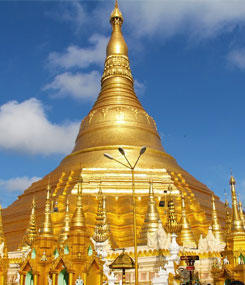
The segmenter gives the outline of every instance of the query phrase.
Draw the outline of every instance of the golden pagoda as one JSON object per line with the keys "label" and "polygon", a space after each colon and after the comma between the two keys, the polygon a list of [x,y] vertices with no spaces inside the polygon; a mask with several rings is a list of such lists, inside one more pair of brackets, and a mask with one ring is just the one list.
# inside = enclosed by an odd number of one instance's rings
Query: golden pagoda
{"label": "golden pagoda", "polygon": [[[102,191],[107,198],[111,213],[110,225],[112,230],[112,235],[118,248],[132,245],[132,237],[133,217],[129,213],[132,209],[132,202],[131,175],[130,170],[106,158],[102,155],[107,152],[117,159],[122,159],[117,147],[123,147],[131,160],[137,159],[139,148],[146,145],[147,150],[139,162],[135,171],[135,179],[136,195],[143,198],[136,203],[137,213],[137,231],[139,232],[144,222],[144,214],[147,207],[148,181],[153,180],[155,197],[160,197],[170,184],[178,185],[172,196],[179,196],[183,192],[189,193],[192,197],[193,202],[192,209],[193,215],[189,217],[192,230],[197,236],[201,233],[206,234],[212,214],[212,209],[209,204],[212,193],[207,187],[192,176],[178,165],[175,159],[164,150],[154,119],[145,111],[135,93],[134,88],[134,82],[128,56],[128,48],[121,31],[124,19],[117,4],[111,15],[110,20],[112,27],[112,33],[106,51],[105,67],[101,80],[101,90],[97,99],[89,113],[82,121],[73,152],[66,156],[56,169],[39,181],[34,183],[11,205],[3,211],[4,225],[9,250],[16,250],[25,232],[28,221],[28,216],[24,206],[30,203],[35,195],[36,199],[37,209],[36,213],[37,223],[40,223],[45,205],[45,189],[50,175],[50,184],[53,190],[50,198],[60,211],[52,213],[54,235],[58,236],[62,230],[67,196],[74,196],[77,192],[77,179],[81,173],[82,167],[84,186],[83,192],[86,197],[84,208],[87,216],[91,217],[88,222],[88,229],[91,236],[95,223],[96,207],[90,206],[98,191],[98,181],[103,177]],[[221,225],[225,220],[225,211],[222,202],[217,198],[216,205]],[[74,212],[74,206],[71,202],[70,209]],[[116,217],[119,212],[121,216],[120,221]],[[164,220],[163,214],[161,212],[159,217]]]}
{"label": "golden pagoda", "polygon": [[[206,237],[210,224],[215,236],[223,241],[223,232],[228,211],[218,197],[212,198],[213,192],[178,165],[175,159],[164,150],[155,121],[144,109],[134,91],[134,81],[130,66],[127,45],[121,32],[124,19],[116,1],[115,7],[110,16],[112,31],[107,47],[104,69],[101,79],[101,89],[96,101],[86,117],[82,120],[73,151],[63,159],[58,167],[39,181],[34,183],[11,205],[3,211],[3,226],[9,252],[16,252],[22,241],[28,240],[29,249],[24,262],[20,256],[15,261],[21,265],[20,271],[23,285],[25,278],[34,278],[34,283],[47,284],[47,275],[56,285],[60,277],[69,280],[69,284],[74,284],[75,280],[87,280],[84,284],[101,284],[103,262],[96,257],[93,242],[102,243],[110,238],[111,251],[106,258],[112,262],[120,255],[115,251],[125,247],[130,258],[135,258],[135,264],[138,265],[133,251],[135,233],[139,251],[139,277],[143,283],[145,258],[157,258],[160,251],[147,248],[147,232],[154,233],[162,223],[167,231],[179,235],[177,239],[181,246],[189,247],[194,255],[200,234]],[[243,224],[235,196],[234,182],[232,177],[233,215],[231,225],[227,231],[228,252],[238,249],[237,236],[243,239],[244,231]],[[30,209],[25,207],[30,204],[35,196],[36,201],[32,208],[30,218]],[[128,161],[136,161],[137,167],[127,167]],[[166,202],[164,208],[157,203],[162,200]],[[45,276],[38,279],[38,274],[42,275],[40,268],[42,268]],[[133,214],[136,208],[136,222]],[[151,274],[156,274],[153,267]],[[141,152],[143,145],[145,153]],[[0,239],[2,229],[0,224]],[[139,161],[139,152],[142,157]],[[149,282],[149,273],[146,281]]]}

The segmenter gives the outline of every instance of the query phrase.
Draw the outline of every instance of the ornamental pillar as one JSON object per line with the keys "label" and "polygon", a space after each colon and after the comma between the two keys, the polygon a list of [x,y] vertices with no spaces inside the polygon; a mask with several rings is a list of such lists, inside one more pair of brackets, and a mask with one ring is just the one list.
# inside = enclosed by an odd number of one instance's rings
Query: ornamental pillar
{"label": "ornamental pillar", "polygon": [[68,285],[73,285],[73,274],[71,271],[69,274],[69,278]]}
{"label": "ornamental pillar", "polygon": [[33,283],[34,285],[38,285],[38,274],[33,274]]}
{"label": "ornamental pillar", "polygon": [[5,279],[3,274],[1,274],[0,277],[0,283],[1,285],[5,285]]}
{"label": "ornamental pillar", "polygon": [[57,275],[56,273],[52,273],[52,285],[56,285]]}
{"label": "ornamental pillar", "polygon": [[21,273],[20,276],[20,285],[24,285],[24,274]]}

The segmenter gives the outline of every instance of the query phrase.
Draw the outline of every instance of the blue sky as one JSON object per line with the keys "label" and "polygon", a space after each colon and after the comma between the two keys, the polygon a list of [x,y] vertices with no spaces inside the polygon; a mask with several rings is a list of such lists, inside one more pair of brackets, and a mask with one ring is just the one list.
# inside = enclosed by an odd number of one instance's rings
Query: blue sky
{"label": "blue sky", "polygon": [[[155,119],[166,151],[175,157],[181,166],[213,190],[223,199],[225,187],[229,193],[228,181],[231,167],[237,182],[237,189],[241,194],[241,198],[245,203],[245,148],[245,111],[245,4],[244,0],[227,1],[209,0],[167,0],[127,1],[121,0],[119,4],[124,16],[123,34],[128,44],[131,67],[136,83],[136,92],[145,108]],[[105,49],[111,29],[108,18],[115,4],[111,1],[0,1],[0,34],[1,38],[0,53],[0,181],[1,201],[4,207],[9,205],[30,183],[43,176],[56,167],[62,158],[72,150],[80,121],[88,112],[99,91],[99,83],[105,57]]]}

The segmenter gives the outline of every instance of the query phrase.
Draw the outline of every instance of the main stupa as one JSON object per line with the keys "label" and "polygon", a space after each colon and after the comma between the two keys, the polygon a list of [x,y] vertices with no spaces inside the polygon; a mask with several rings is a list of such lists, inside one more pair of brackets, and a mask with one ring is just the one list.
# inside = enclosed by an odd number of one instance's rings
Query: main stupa
{"label": "main stupa", "polygon": [[[115,8],[111,14],[110,21],[112,28],[112,33],[106,51],[106,56],[103,74],[101,80],[101,90],[96,101],[86,117],[82,120],[73,152],[65,157],[57,168],[39,181],[34,183],[11,205],[3,211],[3,224],[8,250],[13,251],[17,249],[21,242],[28,224],[32,201],[35,196],[37,207],[37,225],[40,225],[44,212],[47,185],[50,180],[52,208],[52,217],[54,232],[57,238],[61,231],[65,214],[67,199],[70,204],[70,212],[74,213],[77,197],[78,181],[82,181],[82,201],[88,232],[93,235],[96,220],[97,202],[97,194],[100,189],[106,198],[106,208],[112,246],[114,248],[133,246],[133,214],[132,181],[131,170],[103,156],[107,153],[124,163],[124,158],[117,149],[122,146],[129,160],[133,162],[137,159],[141,147],[145,145],[147,149],[140,159],[135,170],[135,181],[137,230],[139,239],[148,205],[149,184],[153,185],[154,195],[160,218],[164,225],[167,219],[165,207],[159,207],[159,201],[164,199],[171,193],[175,206],[178,219],[181,219],[181,194],[185,194],[187,215],[192,231],[198,241],[200,234],[206,235],[212,214],[212,191],[179,166],[175,159],[164,150],[154,119],[145,111],[135,93],[134,88],[134,81],[130,67],[127,45],[123,37],[121,29],[123,22],[123,17],[116,2]],[[225,220],[225,206],[215,195],[216,207],[221,225]],[[146,240],[143,236],[138,243],[145,244]]]}

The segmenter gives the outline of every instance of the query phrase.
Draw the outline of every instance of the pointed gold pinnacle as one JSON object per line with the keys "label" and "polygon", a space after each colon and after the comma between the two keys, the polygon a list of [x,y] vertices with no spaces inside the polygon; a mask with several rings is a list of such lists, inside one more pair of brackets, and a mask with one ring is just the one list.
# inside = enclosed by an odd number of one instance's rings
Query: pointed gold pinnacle
{"label": "pointed gold pinnacle", "polygon": [[172,192],[172,186],[170,185],[168,189],[170,192],[170,198],[168,204],[168,213],[167,222],[164,227],[167,232],[172,233],[179,233],[181,229],[181,224],[178,223],[176,214],[175,209],[174,203],[171,192]]}
{"label": "pointed gold pinnacle", "polygon": [[100,187],[98,195],[99,200],[97,212],[96,221],[96,225],[94,231],[93,237],[94,241],[99,242],[105,242],[109,237],[109,228],[107,223],[106,212],[106,203],[105,196],[103,196],[101,189]]}
{"label": "pointed gold pinnacle", "polygon": [[23,249],[28,248],[31,246],[37,235],[36,215],[36,213],[35,215],[36,205],[35,198],[33,198],[32,203],[30,218],[29,222],[29,226],[27,229],[23,238],[21,248]]}
{"label": "pointed gold pinnacle", "polygon": [[47,194],[46,198],[45,209],[44,218],[42,224],[41,224],[39,232],[40,236],[47,237],[53,237],[53,229],[51,217],[51,203],[50,199],[51,195],[51,189],[50,182],[48,182],[47,189]]}
{"label": "pointed gold pinnacle", "polygon": [[71,229],[70,231],[75,233],[76,232],[81,232],[85,231],[86,226],[85,221],[85,216],[83,211],[82,202],[82,179],[80,176],[80,178],[78,181],[77,202],[77,203],[75,211],[72,218],[71,225]]}
{"label": "pointed gold pinnacle", "polygon": [[66,203],[66,209],[65,214],[63,227],[61,233],[59,237],[59,241],[62,245],[64,242],[68,237],[70,231],[71,221],[69,209],[69,202],[67,198]]}
{"label": "pointed gold pinnacle", "polygon": [[232,203],[233,216],[232,219],[232,230],[233,234],[240,233],[244,233],[244,231],[243,224],[238,211],[237,198],[235,186],[236,182],[234,177],[232,176],[231,175],[230,182],[231,187]]}
{"label": "pointed gold pinnacle", "polygon": [[183,193],[181,196],[181,231],[179,237],[180,244],[181,244],[186,247],[196,248],[196,242],[195,237],[192,230],[191,229],[187,216],[186,211],[185,197]]}
{"label": "pointed gold pinnacle", "polygon": [[230,214],[229,208],[229,204],[227,198],[225,200],[226,219],[225,222],[225,233],[226,237],[230,234],[231,230],[232,220],[232,218]]}
{"label": "pointed gold pinnacle", "polygon": [[225,241],[223,233],[222,228],[219,222],[216,208],[214,195],[212,195],[212,224],[211,222],[212,231],[214,235],[219,242],[223,242],[224,243]]}
{"label": "pointed gold pinnacle", "polygon": [[155,201],[153,188],[153,184],[154,183],[150,182],[149,189],[149,196],[147,212],[145,218],[146,229],[151,233],[155,232],[158,228],[158,223],[160,218],[159,215],[158,210],[157,210]]}

